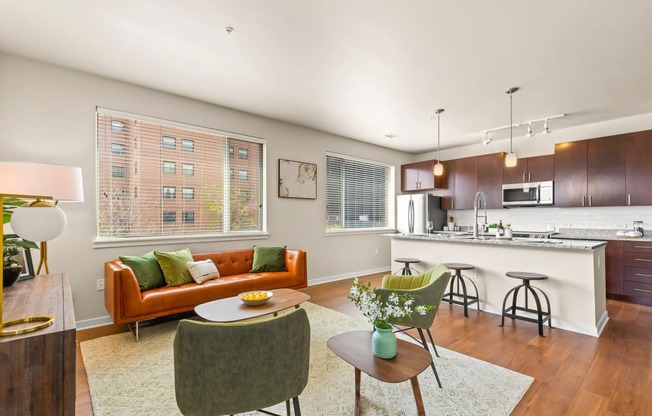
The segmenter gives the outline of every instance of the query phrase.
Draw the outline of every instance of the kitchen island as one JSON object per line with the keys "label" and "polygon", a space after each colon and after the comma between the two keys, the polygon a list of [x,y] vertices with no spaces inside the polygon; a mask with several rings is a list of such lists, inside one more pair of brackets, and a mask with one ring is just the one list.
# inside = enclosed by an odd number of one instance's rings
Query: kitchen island
{"label": "kitchen island", "polygon": [[[535,282],[535,286],[543,290],[550,299],[553,328],[559,328],[593,336],[599,336],[607,322],[605,283],[605,241],[584,241],[545,239],[516,239],[510,240],[452,234],[410,235],[406,234],[387,234],[391,239],[391,258],[410,257],[422,260],[418,265],[422,272],[439,263],[470,263],[476,268],[463,273],[474,281],[479,291],[480,309],[501,316],[503,299],[509,290],[522,282],[505,276],[506,271],[526,271],[548,275],[548,279]],[[510,319],[506,319],[506,329],[511,325]]]}

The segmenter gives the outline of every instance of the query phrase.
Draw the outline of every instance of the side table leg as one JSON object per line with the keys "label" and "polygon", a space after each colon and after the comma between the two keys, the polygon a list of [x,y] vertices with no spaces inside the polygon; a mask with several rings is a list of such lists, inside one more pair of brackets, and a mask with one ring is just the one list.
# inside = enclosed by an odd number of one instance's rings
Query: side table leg
{"label": "side table leg", "polygon": [[357,368],[355,368],[355,397],[354,414],[355,416],[359,416],[360,414],[360,404],[359,406],[360,398],[360,388],[361,374],[361,370]]}
{"label": "side table leg", "polygon": [[422,397],[418,381],[417,376],[413,377],[410,380],[417,408],[417,416],[424,416],[426,415],[422,399]]}

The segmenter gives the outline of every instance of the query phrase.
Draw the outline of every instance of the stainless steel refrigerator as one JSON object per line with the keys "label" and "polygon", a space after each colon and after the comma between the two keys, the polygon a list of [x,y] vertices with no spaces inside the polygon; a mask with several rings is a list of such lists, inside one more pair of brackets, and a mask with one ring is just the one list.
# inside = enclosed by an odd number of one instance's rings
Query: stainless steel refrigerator
{"label": "stainless steel refrigerator", "polygon": [[427,221],[433,221],[433,231],[441,231],[446,224],[447,218],[447,211],[441,209],[441,197],[430,194],[397,195],[397,220],[396,218],[397,229],[400,233],[413,234],[427,234]]}

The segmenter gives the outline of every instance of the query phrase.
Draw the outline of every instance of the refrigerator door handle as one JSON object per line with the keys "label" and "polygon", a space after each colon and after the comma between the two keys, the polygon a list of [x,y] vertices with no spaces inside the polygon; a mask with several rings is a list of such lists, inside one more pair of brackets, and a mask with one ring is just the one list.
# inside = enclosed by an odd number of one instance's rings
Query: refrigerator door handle
{"label": "refrigerator door handle", "polygon": [[414,215],[415,217],[414,210],[414,203],[412,199],[410,199],[408,206],[408,231],[410,234],[414,233]]}

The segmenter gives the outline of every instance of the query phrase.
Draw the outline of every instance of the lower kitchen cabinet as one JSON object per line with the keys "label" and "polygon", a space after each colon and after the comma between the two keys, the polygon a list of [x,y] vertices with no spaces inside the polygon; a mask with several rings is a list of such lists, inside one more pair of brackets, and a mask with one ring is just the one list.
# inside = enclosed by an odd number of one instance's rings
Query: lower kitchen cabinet
{"label": "lower kitchen cabinet", "polygon": [[623,254],[624,272],[624,295],[628,297],[634,298],[634,302],[652,305],[652,242],[633,242],[626,241],[623,246],[624,248]]}
{"label": "lower kitchen cabinet", "polygon": [[609,295],[624,295],[624,277],[623,246],[623,241],[619,240],[609,240],[605,250],[605,255],[606,289],[606,293]]}

